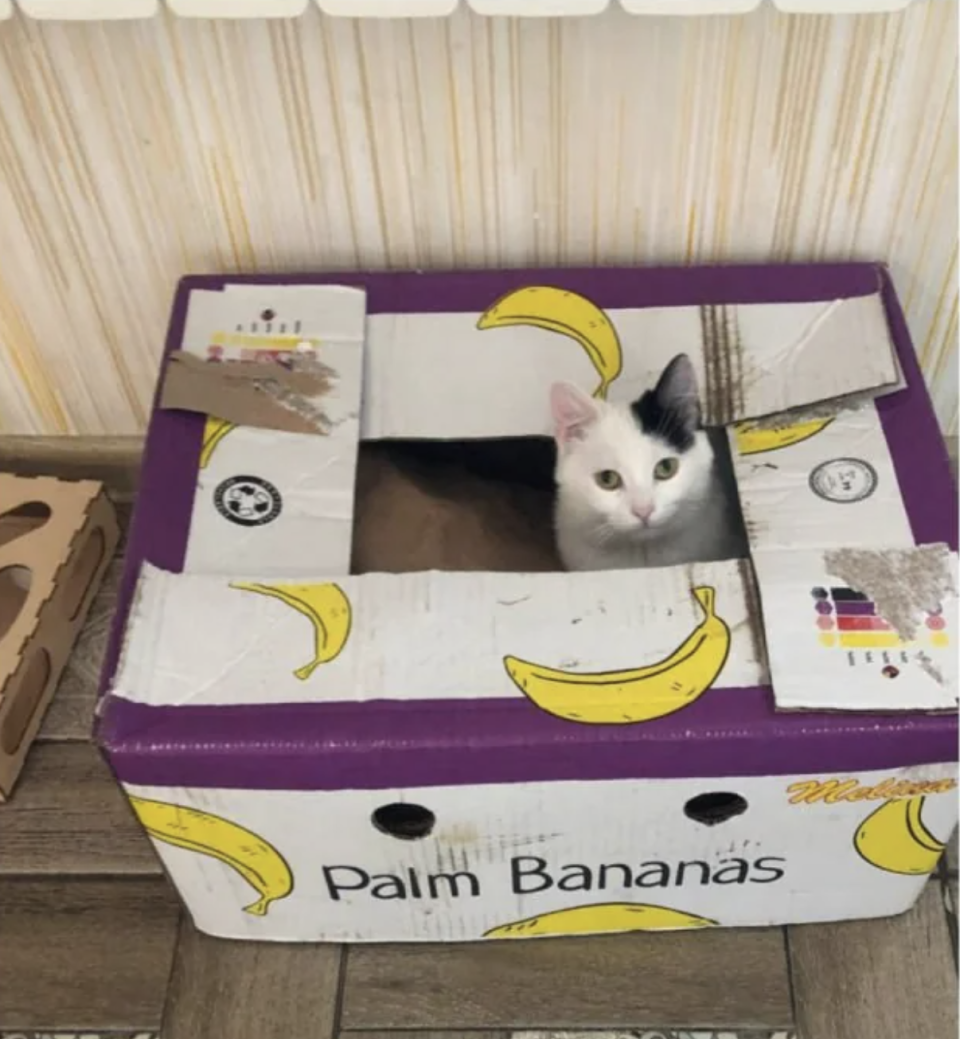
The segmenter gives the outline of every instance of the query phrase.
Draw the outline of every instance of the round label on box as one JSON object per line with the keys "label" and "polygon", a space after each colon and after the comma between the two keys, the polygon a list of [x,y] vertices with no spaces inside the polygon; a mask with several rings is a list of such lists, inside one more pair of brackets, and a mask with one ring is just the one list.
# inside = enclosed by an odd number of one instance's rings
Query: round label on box
{"label": "round label on box", "polygon": [[242,475],[228,478],[219,484],[214,492],[214,504],[220,514],[229,521],[247,527],[269,524],[280,515],[282,508],[282,499],[276,487],[267,480],[254,476]]}
{"label": "round label on box", "polygon": [[871,464],[861,459],[851,458],[838,458],[820,464],[810,474],[809,482],[811,490],[824,500],[839,503],[852,503],[862,501],[874,493],[878,483],[878,474]]}

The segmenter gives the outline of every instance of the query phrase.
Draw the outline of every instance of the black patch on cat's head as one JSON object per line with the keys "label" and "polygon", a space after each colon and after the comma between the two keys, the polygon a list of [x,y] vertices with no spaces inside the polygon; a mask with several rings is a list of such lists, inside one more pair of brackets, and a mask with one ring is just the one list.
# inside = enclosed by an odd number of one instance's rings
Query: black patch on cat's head
{"label": "black patch on cat's head", "polygon": [[635,420],[642,431],[649,435],[659,437],[680,453],[690,450],[695,441],[695,434],[701,427],[701,414],[695,374],[688,356],[680,353],[667,365],[654,389],[646,392],[630,406]]}

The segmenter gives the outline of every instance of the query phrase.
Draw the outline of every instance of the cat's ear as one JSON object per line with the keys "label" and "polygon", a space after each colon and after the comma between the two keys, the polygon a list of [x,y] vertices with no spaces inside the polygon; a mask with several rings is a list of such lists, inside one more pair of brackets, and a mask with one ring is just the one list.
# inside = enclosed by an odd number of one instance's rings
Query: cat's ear
{"label": "cat's ear", "polygon": [[583,439],[589,429],[599,418],[600,412],[596,401],[572,384],[563,382],[552,384],[550,392],[550,402],[556,442],[561,447],[573,441]]}
{"label": "cat's ear", "polygon": [[685,354],[679,354],[672,359],[661,375],[654,392],[658,403],[662,409],[675,415],[686,430],[692,432],[699,428],[701,423],[701,409],[696,374],[690,358]]}

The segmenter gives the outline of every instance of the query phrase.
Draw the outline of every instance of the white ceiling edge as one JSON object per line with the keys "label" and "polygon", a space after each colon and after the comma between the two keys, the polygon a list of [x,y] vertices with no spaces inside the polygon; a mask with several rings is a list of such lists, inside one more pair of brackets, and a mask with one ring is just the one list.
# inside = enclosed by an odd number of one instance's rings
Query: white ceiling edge
{"label": "white ceiling edge", "polygon": [[[915,0],[313,0],[322,12],[334,16],[388,18],[433,17],[450,15],[462,2],[483,15],[534,17],[569,16],[598,14],[616,2],[631,14],[691,16],[745,14],[767,1],[786,13],[841,14],[894,12],[908,7]],[[158,12],[160,0],[16,0],[17,5],[28,17],[45,20],[89,21],[149,18]],[[291,18],[302,15],[311,0],[163,0],[172,11],[183,18]],[[14,0],[0,0],[0,20],[11,16]]]}
{"label": "white ceiling edge", "polygon": [[18,0],[18,5],[25,14],[37,20],[102,21],[146,18],[155,16],[159,9],[159,0]]}
{"label": "white ceiling edge", "polygon": [[488,16],[498,15],[544,17],[588,15],[600,13],[609,5],[610,0],[531,0],[477,0],[466,0],[469,6],[478,13]]}
{"label": "white ceiling edge", "polygon": [[432,17],[450,15],[458,7],[460,0],[314,0],[324,13],[336,16],[351,17]]}
{"label": "white ceiling edge", "polygon": [[289,18],[301,16],[307,9],[309,0],[165,0],[168,7],[179,17],[217,19],[269,18]]}
{"label": "white ceiling edge", "polygon": [[710,0],[619,0],[624,9],[633,14],[643,14],[687,16],[747,13],[759,7],[763,0],[725,0],[721,3],[715,3]]}

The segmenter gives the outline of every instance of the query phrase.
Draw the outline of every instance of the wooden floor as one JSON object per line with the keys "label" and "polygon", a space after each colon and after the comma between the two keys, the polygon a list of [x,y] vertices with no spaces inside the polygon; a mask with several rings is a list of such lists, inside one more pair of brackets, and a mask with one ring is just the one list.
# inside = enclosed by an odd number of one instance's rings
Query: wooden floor
{"label": "wooden floor", "polygon": [[[97,677],[115,596],[118,561],[99,597],[12,802],[0,807],[0,1035],[88,1039],[101,1034],[150,1039],[162,1028],[163,1039],[381,1039],[389,1032],[419,1032],[426,1039],[463,1039],[468,1032],[524,1033],[523,1039],[546,1039],[558,1033],[596,1031],[688,1039],[798,1036],[802,1039],[957,1039],[957,842],[913,911],[896,919],[836,925],[457,946],[281,946],[223,942],[204,938],[184,919],[157,860],[89,738]],[[113,483],[126,516],[132,499],[137,444],[114,444],[51,458],[42,442],[0,440],[0,469],[16,468],[106,477]]]}

